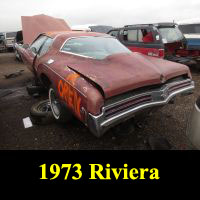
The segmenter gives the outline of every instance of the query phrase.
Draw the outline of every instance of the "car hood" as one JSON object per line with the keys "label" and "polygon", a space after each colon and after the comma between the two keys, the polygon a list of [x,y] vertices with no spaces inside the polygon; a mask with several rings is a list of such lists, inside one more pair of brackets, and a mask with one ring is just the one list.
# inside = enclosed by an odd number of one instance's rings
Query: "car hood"
{"label": "car hood", "polygon": [[62,19],[56,18],[41,14],[43,15],[27,16],[22,16],[21,18],[22,26],[23,40],[24,44],[29,44],[29,45],[35,40],[38,35],[45,32],[62,31],[70,31],[71,29],[67,23]]}
{"label": "car hood", "polygon": [[76,60],[76,63],[70,63],[69,67],[83,76],[90,80],[96,84],[103,90],[105,98],[107,98],[138,88],[152,85],[161,84],[162,82],[177,76],[185,74],[191,74],[187,66],[180,64],[164,60],[164,59],[155,58],[138,53],[130,53],[126,54],[117,54],[109,56],[103,60],[99,60],[91,59],[86,58],[78,60]]}

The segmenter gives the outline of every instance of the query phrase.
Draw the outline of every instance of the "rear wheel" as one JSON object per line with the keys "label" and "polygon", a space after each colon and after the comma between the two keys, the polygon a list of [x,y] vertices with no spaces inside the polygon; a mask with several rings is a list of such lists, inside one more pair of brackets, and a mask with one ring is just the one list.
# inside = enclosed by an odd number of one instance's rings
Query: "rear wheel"
{"label": "rear wheel", "polygon": [[22,62],[22,60],[21,55],[17,52],[19,51],[15,50],[15,57],[17,61]]}
{"label": "rear wheel", "polygon": [[47,124],[53,121],[54,119],[53,115],[52,114],[50,104],[48,98],[47,100],[43,100],[36,103],[32,105],[30,112],[30,115],[32,120],[34,124]]}
{"label": "rear wheel", "polygon": [[53,87],[50,87],[49,92],[49,100],[52,112],[53,115],[56,120],[60,122],[66,122],[72,119],[73,116],[72,116],[71,112],[64,107],[60,102]]}

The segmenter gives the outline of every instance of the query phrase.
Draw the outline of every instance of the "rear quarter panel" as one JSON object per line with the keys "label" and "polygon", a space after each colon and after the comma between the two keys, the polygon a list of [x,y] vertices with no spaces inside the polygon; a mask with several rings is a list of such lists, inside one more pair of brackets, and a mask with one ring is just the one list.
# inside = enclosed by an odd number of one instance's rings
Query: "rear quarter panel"
{"label": "rear quarter panel", "polygon": [[[88,112],[94,115],[100,114],[101,110],[100,108],[103,106],[104,101],[102,96],[98,90],[83,77],[68,67],[68,59],[67,55],[61,55],[58,53],[51,53],[47,55],[43,58],[43,62],[37,67],[37,73],[40,78],[43,73],[48,77],[52,84],[52,85],[56,92],[58,97],[63,104],[80,120],[86,124],[87,122],[87,114]],[[48,64],[48,59],[54,60],[54,63]]]}

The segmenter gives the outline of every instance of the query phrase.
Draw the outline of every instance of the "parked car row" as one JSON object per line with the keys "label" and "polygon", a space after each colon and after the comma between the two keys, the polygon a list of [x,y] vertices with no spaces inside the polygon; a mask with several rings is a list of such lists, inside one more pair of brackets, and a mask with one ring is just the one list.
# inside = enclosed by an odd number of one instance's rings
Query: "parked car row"
{"label": "parked car row", "polygon": [[16,32],[8,32],[4,33],[0,33],[0,52],[5,51],[12,51],[14,47],[15,42]]}

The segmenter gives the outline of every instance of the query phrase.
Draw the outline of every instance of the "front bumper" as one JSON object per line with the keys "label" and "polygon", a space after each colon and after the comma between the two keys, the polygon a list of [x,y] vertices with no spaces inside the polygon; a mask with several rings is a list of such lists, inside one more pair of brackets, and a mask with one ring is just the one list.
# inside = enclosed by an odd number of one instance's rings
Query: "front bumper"
{"label": "front bumper", "polygon": [[122,122],[135,116],[136,113],[145,109],[157,106],[162,106],[166,104],[176,96],[176,95],[184,93],[190,93],[194,88],[194,82],[189,79],[187,79],[183,81],[174,82],[167,84],[158,89],[154,89],[150,90],[147,92],[135,95],[126,99],[123,99],[110,105],[108,105],[102,108],[102,111],[100,115],[96,116],[93,115],[89,113],[88,115],[88,119],[87,124],[90,130],[95,136],[100,137],[109,129],[114,126]]}
{"label": "front bumper", "polygon": [[192,143],[196,148],[200,150],[200,97],[199,97],[195,104],[195,105],[192,112],[191,113],[191,114],[188,121],[186,134]]}

